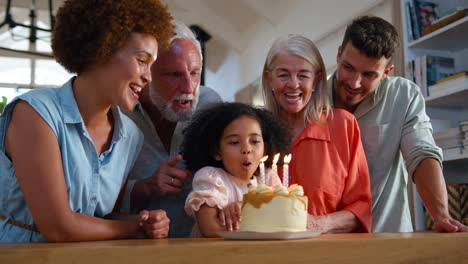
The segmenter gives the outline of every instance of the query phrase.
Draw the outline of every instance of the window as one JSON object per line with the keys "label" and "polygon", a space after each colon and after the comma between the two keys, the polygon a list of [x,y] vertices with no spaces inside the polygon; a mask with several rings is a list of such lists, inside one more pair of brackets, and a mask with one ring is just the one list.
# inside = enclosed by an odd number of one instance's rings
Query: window
{"label": "window", "polygon": [[[0,102],[2,96],[6,96],[9,103],[16,96],[21,94],[31,89],[47,87],[59,87],[69,79],[72,75],[65,70],[62,66],[55,62],[52,56],[50,58],[15,51],[28,51],[33,52],[51,53],[51,49],[50,45],[51,37],[49,32],[38,30],[36,33],[37,40],[33,43],[29,41],[30,28],[18,26],[11,29],[6,25],[0,28]],[[14,21],[21,24],[27,25],[31,24],[29,16],[31,11],[27,8],[11,7],[11,14]],[[43,28],[50,28],[49,13],[44,10],[36,10],[36,26]],[[3,21],[5,16],[5,6],[0,6],[0,20]]]}

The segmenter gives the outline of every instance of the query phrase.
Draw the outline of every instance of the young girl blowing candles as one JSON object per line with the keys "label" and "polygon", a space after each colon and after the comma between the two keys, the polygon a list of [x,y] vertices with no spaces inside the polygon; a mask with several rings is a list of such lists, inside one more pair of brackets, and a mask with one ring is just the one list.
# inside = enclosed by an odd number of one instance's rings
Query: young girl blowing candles
{"label": "young girl blowing candles", "polygon": [[276,153],[287,153],[290,141],[288,130],[266,110],[261,109],[238,103],[222,103],[198,113],[186,130],[182,150],[187,168],[195,172],[192,191],[187,198],[185,206],[186,212],[195,218],[196,224],[192,231],[192,237],[216,237],[218,231],[232,231],[239,229],[240,219],[240,203],[249,186],[259,184],[255,174],[260,163],[260,159],[266,155],[271,157]]}

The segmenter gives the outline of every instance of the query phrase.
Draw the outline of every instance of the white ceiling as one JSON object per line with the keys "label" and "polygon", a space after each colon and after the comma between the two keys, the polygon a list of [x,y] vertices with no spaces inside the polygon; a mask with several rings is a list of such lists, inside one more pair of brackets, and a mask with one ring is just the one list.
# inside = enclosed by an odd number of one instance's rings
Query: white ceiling
{"label": "white ceiling", "polygon": [[[311,25],[311,30],[314,34],[308,37],[314,39],[318,38],[347,22],[353,16],[371,8],[385,0],[356,0],[350,1],[340,0],[228,0],[165,0],[174,17],[190,25],[197,24],[214,37],[220,39],[236,50],[242,50],[252,35],[249,31],[255,25],[261,23],[274,29],[281,24],[282,19],[293,19],[304,20]],[[29,8],[35,1],[37,8],[48,9],[48,0],[13,0],[11,5]],[[308,7],[299,12],[303,17],[292,18],[287,16],[290,10]],[[0,10],[4,12],[8,0],[0,0]],[[55,10],[64,0],[53,0],[53,5]],[[0,20],[4,19],[2,14]]]}
{"label": "white ceiling", "polygon": [[[327,33],[348,22],[351,18],[368,10],[385,0],[354,0],[352,1],[342,0],[234,0],[167,0],[166,1],[174,17],[183,21],[188,24],[196,24],[200,26],[210,34],[223,40],[237,50],[242,50],[249,41],[253,33],[248,31],[253,27],[258,24],[268,25],[270,29],[277,29],[281,31],[286,30],[281,28],[281,24],[292,24],[290,23],[282,23],[282,19],[292,19],[298,20],[296,24],[301,23],[309,23],[313,34],[308,36],[314,39],[321,37]],[[299,17],[291,18],[290,13],[294,13],[303,14]]]}

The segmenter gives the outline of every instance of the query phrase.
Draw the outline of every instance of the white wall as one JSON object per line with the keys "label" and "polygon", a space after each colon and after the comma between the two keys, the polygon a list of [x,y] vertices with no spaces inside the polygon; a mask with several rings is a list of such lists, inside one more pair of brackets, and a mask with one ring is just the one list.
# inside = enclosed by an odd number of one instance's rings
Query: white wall
{"label": "white wall", "polygon": [[217,91],[224,101],[234,101],[234,95],[239,90],[241,77],[240,74],[240,70],[241,66],[239,53],[232,49],[227,48],[227,46],[221,42],[214,40],[207,43],[206,48],[205,73],[205,85]]}
{"label": "white wall", "polygon": [[[291,6],[286,15],[280,19],[273,21],[260,20],[249,28],[243,36],[246,48],[240,51],[230,48],[228,44],[220,40],[210,40],[207,44],[205,65],[207,70],[206,79],[206,85],[211,87],[220,93],[223,99],[227,101],[233,101],[235,92],[252,84],[261,74],[266,54],[274,39],[282,35],[290,33],[301,34],[313,40],[321,52],[328,70],[333,70],[336,62],[336,51],[341,42],[345,27],[354,17],[365,14],[370,14],[380,16],[387,20],[392,21],[393,0],[367,0],[368,5],[353,6],[353,1],[343,1],[339,9],[335,5],[327,4],[326,1],[318,3],[317,1],[293,1]],[[313,23],[309,21],[323,21],[320,23]]]}

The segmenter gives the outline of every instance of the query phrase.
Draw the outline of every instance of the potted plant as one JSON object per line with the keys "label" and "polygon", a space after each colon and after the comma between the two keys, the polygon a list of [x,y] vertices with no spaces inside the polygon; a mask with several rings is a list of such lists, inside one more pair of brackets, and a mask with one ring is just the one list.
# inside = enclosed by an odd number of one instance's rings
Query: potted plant
{"label": "potted plant", "polygon": [[2,101],[0,101],[0,113],[1,115],[4,109],[7,104],[7,98],[4,96],[2,96]]}

